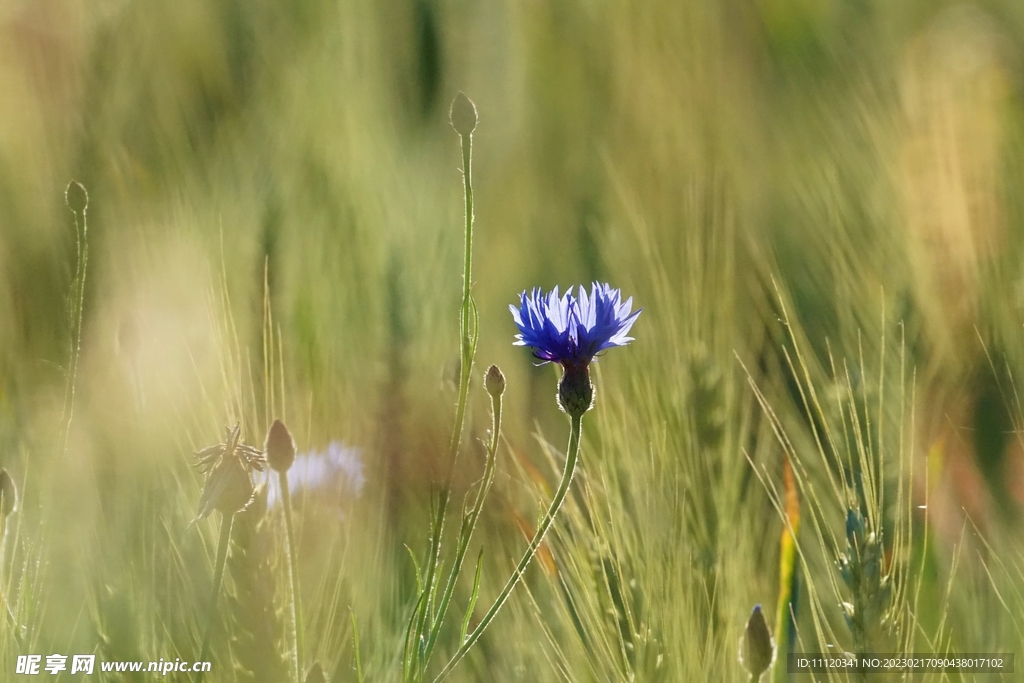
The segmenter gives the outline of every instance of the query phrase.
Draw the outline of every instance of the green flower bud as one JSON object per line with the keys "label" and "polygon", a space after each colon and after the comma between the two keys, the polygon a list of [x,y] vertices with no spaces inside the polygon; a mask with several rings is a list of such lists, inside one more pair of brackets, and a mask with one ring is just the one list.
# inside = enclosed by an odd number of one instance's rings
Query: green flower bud
{"label": "green flower bud", "polygon": [[88,203],[88,193],[83,185],[77,181],[72,180],[68,185],[65,191],[65,200],[68,207],[74,212],[81,213],[86,210]]}
{"label": "green flower bud", "polygon": [[452,102],[450,110],[450,120],[451,124],[460,135],[465,137],[471,135],[477,124],[477,112],[474,103],[464,93],[459,92]]}
{"label": "green flower bud", "polygon": [[268,432],[264,448],[269,466],[278,472],[287,472],[294,462],[296,451],[295,444],[286,426],[279,420],[275,420]]}
{"label": "green flower bud", "polygon": [[756,681],[771,665],[774,659],[775,644],[763,614],[761,604],[756,604],[753,609],[740,642],[740,662],[751,675],[751,680]]}
{"label": "green flower bud", "polygon": [[485,388],[489,395],[496,398],[502,395],[506,387],[506,381],[504,376],[498,366],[492,364],[485,373],[484,384]]}
{"label": "green flower bud", "polygon": [[563,411],[572,417],[580,417],[592,407],[594,398],[594,388],[589,376],[589,367],[587,363],[576,364],[564,363],[563,372],[558,389],[558,402]]}
{"label": "green flower bud", "polygon": [[0,469],[0,512],[5,516],[9,515],[15,510],[17,501],[17,491],[16,486],[13,480],[5,469]]}

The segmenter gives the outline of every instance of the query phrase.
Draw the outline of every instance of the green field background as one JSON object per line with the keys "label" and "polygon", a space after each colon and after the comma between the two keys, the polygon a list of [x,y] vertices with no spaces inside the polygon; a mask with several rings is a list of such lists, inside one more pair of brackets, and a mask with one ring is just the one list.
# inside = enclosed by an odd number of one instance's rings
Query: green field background
{"label": "green field background", "polygon": [[[850,501],[864,495],[895,586],[875,647],[882,652],[1012,652],[1024,642],[1024,562],[1020,512],[1024,499],[1024,416],[1014,379],[1024,368],[1024,4],[997,0],[978,3],[857,0],[456,1],[7,0],[0,9],[0,461],[19,487],[18,510],[7,520],[0,579],[10,618],[0,621],[0,680],[12,680],[17,654],[96,653],[100,660],[196,659],[209,601],[218,515],[190,527],[204,483],[192,456],[238,420],[246,441],[259,447],[273,418],[285,420],[302,454],[342,442],[359,455],[364,483],[295,497],[306,667],[319,661],[331,681],[357,681],[354,623],[365,681],[400,681],[403,636],[416,593],[415,561],[425,554],[432,498],[443,477],[457,391],[463,228],[460,140],[447,121],[450,100],[464,90],[480,112],[472,147],[476,213],[472,289],[480,314],[480,337],[454,508],[482,473],[488,402],[480,378],[496,362],[509,380],[497,477],[469,557],[483,550],[480,611],[506,580],[557,484],[569,425],[554,400],[558,372],[516,346],[509,307],[525,289],[607,281],[643,308],[628,348],[611,350],[595,364],[596,406],[585,418],[581,470],[553,532],[510,602],[450,681],[746,681],[736,648],[752,605],[763,602],[773,629],[778,609],[783,461],[794,462],[801,488],[796,651],[852,649],[840,602],[852,600],[837,568]],[[213,635],[211,681],[276,681],[268,671],[244,673],[241,659],[290,660],[289,594],[280,515],[269,511],[264,565],[230,564]],[[454,652],[472,581],[472,570],[460,583],[440,659]],[[64,203],[72,178],[88,188],[86,223]],[[88,245],[80,341],[75,286]]]}

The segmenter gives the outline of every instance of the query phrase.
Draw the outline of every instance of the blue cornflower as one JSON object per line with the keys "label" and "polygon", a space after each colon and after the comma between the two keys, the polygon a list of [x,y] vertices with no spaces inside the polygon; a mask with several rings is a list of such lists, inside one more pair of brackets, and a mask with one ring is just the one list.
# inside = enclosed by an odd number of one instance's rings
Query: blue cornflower
{"label": "blue cornflower", "polygon": [[519,331],[514,344],[533,348],[535,357],[545,362],[557,362],[563,367],[563,375],[559,385],[558,401],[563,410],[573,417],[580,417],[592,406],[594,390],[589,377],[589,365],[596,355],[609,348],[626,345],[634,338],[626,336],[642,309],[631,313],[632,297],[622,302],[620,291],[607,284],[593,283],[589,296],[583,285],[577,286],[577,296],[573,296],[571,286],[562,297],[557,288],[545,295],[539,288],[520,294],[520,307],[509,306]]}
{"label": "blue cornflower", "polygon": [[625,345],[634,339],[627,335],[641,309],[631,313],[632,297],[622,302],[620,291],[607,284],[593,283],[589,296],[581,284],[577,289],[578,295],[574,297],[571,286],[562,297],[557,287],[546,295],[538,288],[520,294],[520,306],[509,305],[519,332],[516,336],[516,345],[532,347],[537,358],[545,362],[557,362],[563,365],[586,365],[600,352],[612,347]]}

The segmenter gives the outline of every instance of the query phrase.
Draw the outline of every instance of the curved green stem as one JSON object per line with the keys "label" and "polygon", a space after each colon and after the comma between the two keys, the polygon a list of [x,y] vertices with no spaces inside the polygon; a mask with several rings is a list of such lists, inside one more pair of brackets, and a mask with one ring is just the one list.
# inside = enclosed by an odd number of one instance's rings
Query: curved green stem
{"label": "curved green stem", "polygon": [[286,470],[279,473],[285,519],[289,573],[292,594],[291,609],[293,624],[293,645],[295,650],[294,665],[296,683],[301,683],[303,668],[302,660],[303,648],[303,631],[301,617],[299,580],[296,563],[296,551],[293,528],[290,491]]}
{"label": "curved green stem", "polygon": [[437,677],[435,683],[446,677],[461,660],[478,640],[502,607],[521,578],[551,526],[567,495],[578,461],[582,416],[572,416],[570,436],[565,466],[561,480],[550,505],[539,527],[514,572],[486,614]]}
{"label": "curved green stem", "polygon": [[502,409],[501,394],[492,396],[492,425],[490,442],[488,446],[484,474],[470,514],[464,518],[459,540],[455,561],[451,570],[431,628],[424,655],[424,663],[429,660],[432,653],[464,562],[470,541],[494,477],[496,461],[496,453],[499,441]]}
{"label": "curved green stem", "polygon": [[[198,661],[206,661],[216,613],[216,606],[223,578],[234,514],[222,513],[222,517],[215,568],[213,586],[208,606],[208,616]],[[203,672],[199,672],[195,682],[200,683],[203,679]]]}

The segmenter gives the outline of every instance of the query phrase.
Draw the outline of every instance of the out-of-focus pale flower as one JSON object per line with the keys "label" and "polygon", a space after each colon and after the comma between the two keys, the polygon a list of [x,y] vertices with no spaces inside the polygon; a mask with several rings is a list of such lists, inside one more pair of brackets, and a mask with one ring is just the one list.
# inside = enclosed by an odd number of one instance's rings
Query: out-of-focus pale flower
{"label": "out-of-focus pale flower", "polygon": [[[309,494],[316,492],[320,496],[339,502],[343,500],[357,497],[366,481],[363,469],[363,461],[360,449],[350,447],[338,441],[332,441],[324,451],[312,451],[297,455],[288,472],[289,491],[294,496],[302,493]],[[267,481],[268,494],[267,501],[268,509],[273,509],[281,501],[280,481],[278,477],[268,476]]]}

